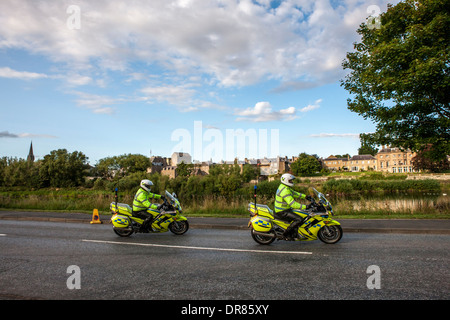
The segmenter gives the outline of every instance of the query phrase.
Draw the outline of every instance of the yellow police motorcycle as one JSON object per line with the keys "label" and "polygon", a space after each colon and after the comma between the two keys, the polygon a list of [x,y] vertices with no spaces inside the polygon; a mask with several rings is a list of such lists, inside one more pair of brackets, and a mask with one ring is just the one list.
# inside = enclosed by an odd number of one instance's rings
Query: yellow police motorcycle
{"label": "yellow police motorcycle", "polygon": [[157,208],[160,210],[152,209],[148,209],[147,213],[153,213],[154,218],[151,225],[147,227],[143,227],[144,219],[133,214],[132,208],[127,204],[121,203],[117,203],[117,188],[116,191],[116,201],[110,204],[110,209],[113,215],[111,221],[113,225],[113,229],[116,234],[122,237],[127,237],[135,233],[141,232],[148,233],[158,233],[167,232],[168,230],[177,235],[181,235],[188,231],[189,225],[187,218],[181,215],[182,211],[181,205],[177,198],[175,193],[171,194],[167,191],[165,191],[165,196],[164,203]]}
{"label": "yellow police motorcycle", "polygon": [[[339,222],[332,219],[333,213],[331,203],[326,199],[324,195],[313,188],[318,199],[318,203],[313,197],[311,201],[311,208],[307,210],[294,210],[296,213],[305,218],[302,224],[298,227],[298,231],[294,240],[299,241],[310,241],[318,239],[327,244],[335,244],[342,238],[343,232],[342,228]],[[275,239],[280,240],[286,240],[283,234],[291,222],[278,219],[274,216],[274,212],[267,205],[257,204],[255,200],[255,203],[249,203],[248,208],[251,217],[249,223],[249,227],[251,231],[252,238],[259,244],[268,245],[272,243]]]}

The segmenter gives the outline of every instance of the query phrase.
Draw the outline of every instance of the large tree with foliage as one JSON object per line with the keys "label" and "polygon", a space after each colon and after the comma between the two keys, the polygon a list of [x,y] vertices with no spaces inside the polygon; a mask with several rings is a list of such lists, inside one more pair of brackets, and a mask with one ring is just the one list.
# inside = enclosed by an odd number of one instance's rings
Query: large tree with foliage
{"label": "large tree with foliage", "polygon": [[10,157],[2,157],[0,160],[0,186],[4,186],[8,187],[15,186],[23,186],[31,188],[37,188],[41,186],[41,180],[39,177],[39,168],[40,162],[33,163],[23,159],[14,158]]}
{"label": "large tree with foliage", "polygon": [[415,151],[427,149],[426,156],[435,161],[445,158],[450,152],[450,109],[449,104],[450,96],[449,61],[450,49],[450,6],[448,0],[405,0],[394,6],[390,5],[385,13],[380,15],[380,25],[374,28],[372,24],[363,23],[357,31],[361,36],[361,41],[354,44],[355,52],[348,53],[342,67],[351,71],[341,83],[353,96],[348,101],[348,109],[376,123],[376,132],[363,135],[364,141],[373,145],[390,145]]}
{"label": "large tree with foliage", "polygon": [[88,158],[81,152],[75,151],[70,153],[65,149],[58,149],[50,152],[50,154],[44,156],[44,158],[41,162],[39,169],[39,174],[43,187],[74,187],[84,185],[84,180],[88,173],[89,166],[87,162]]}
{"label": "large tree with foliage", "polygon": [[361,155],[365,155],[369,154],[373,156],[375,156],[378,152],[378,148],[377,148],[371,144],[366,141],[364,136],[362,136],[360,137],[361,145],[359,149],[358,147],[358,154]]}
{"label": "large tree with foliage", "polygon": [[309,155],[305,153],[301,153],[296,161],[291,164],[291,170],[294,175],[299,176],[311,176],[321,171],[322,167],[317,157],[313,155]]}
{"label": "large tree with foliage", "polygon": [[151,163],[149,158],[143,155],[137,154],[126,154],[118,156],[108,157],[99,160],[95,167],[97,174],[102,177],[108,179],[112,179],[113,177],[120,178],[124,177],[130,174],[138,172],[146,172],[147,168],[151,167]]}

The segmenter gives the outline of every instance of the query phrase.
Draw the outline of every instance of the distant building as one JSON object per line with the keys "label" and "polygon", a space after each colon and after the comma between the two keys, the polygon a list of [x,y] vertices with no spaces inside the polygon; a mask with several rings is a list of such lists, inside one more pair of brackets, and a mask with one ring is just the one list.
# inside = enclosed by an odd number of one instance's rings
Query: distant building
{"label": "distant building", "polygon": [[177,175],[177,170],[176,166],[165,166],[167,167],[163,167],[161,171],[160,170],[161,175],[167,176],[172,179],[176,177]]}
{"label": "distant building", "polygon": [[155,173],[156,172],[161,173],[162,169],[168,166],[171,166],[171,158],[162,157],[158,156],[152,156],[151,158],[150,156],[151,167],[147,169],[147,172],[151,173]]}
{"label": "distant building", "polygon": [[370,155],[356,155],[352,157],[348,157],[338,158],[332,155],[327,158],[322,160],[322,166],[327,169],[331,171],[349,171],[354,172],[374,170],[375,172],[377,169],[377,160],[374,156]]}
{"label": "distant building", "polygon": [[365,154],[367,155],[356,155],[351,158],[348,160],[348,164],[350,168],[350,171],[354,172],[365,171],[376,171],[377,169],[377,159],[373,156],[369,154]]}
{"label": "distant building", "polygon": [[32,142],[31,143],[28,156],[27,157],[27,161],[30,163],[34,162],[35,158],[33,151],[33,147]]}
{"label": "distant building", "polygon": [[327,169],[331,171],[348,171],[349,169],[349,163],[348,163],[350,159],[349,157],[342,158],[338,158],[333,155],[330,155],[330,156],[322,161],[322,166]]}
{"label": "distant building", "polygon": [[192,162],[192,158],[190,154],[185,152],[174,152],[171,157],[171,164],[172,166],[176,166],[182,162],[183,162],[186,164],[191,164]]}
{"label": "distant building", "polygon": [[262,158],[264,159],[260,159],[259,166],[261,175],[267,175],[265,176],[275,175],[279,173],[279,158]]}
{"label": "distant building", "polygon": [[352,172],[367,171],[373,170],[379,172],[402,173],[408,173],[417,172],[412,165],[412,160],[416,154],[408,150],[402,151],[398,148],[395,148],[382,146],[382,148],[375,156],[369,155],[356,155],[352,157],[342,158],[338,158],[332,155],[327,158],[322,160],[323,167],[331,171],[350,171]]}
{"label": "distant building", "polygon": [[381,150],[377,153],[376,157],[378,164],[378,171],[384,172],[399,173],[407,173],[418,172],[413,168],[412,160],[416,154],[408,150],[402,151],[398,148],[387,147],[383,146]]}

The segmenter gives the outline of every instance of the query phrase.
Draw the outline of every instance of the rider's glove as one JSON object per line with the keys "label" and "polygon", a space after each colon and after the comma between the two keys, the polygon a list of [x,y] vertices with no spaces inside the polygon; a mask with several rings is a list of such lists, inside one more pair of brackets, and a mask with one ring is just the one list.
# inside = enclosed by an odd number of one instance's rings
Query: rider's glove
{"label": "rider's glove", "polygon": [[314,200],[312,196],[308,195],[304,198],[309,201],[310,201],[310,202]]}

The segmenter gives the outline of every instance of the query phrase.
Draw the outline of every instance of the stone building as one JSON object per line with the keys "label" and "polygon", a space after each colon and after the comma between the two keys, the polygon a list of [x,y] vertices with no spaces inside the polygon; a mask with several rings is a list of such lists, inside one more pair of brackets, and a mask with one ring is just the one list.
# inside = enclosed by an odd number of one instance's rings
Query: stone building
{"label": "stone building", "polygon": [[176,166],[180,163],[183,162],[186,164],[191,164],[192,162],[192,158],[190,154],[185,152],[174,152],[171,157],[171,164],[172,166]]}
{"label": "stone building", "polygon": [[376,157],[377,161],[377,171],[385,172],[398,173],[407,173],[418,172],[414,168],[412,164],[412,160],[416,154],[407,149],[403,151],[398,148],[388,147],[383,146],[381,150],[377,153]]}

